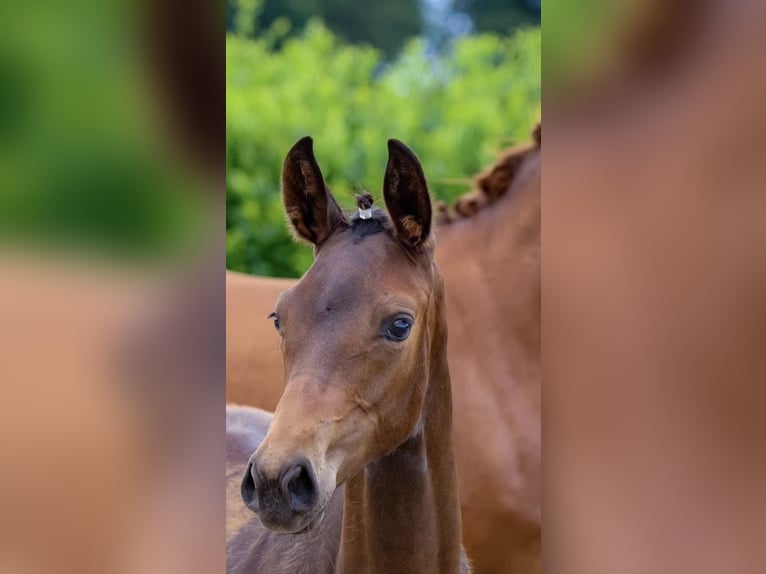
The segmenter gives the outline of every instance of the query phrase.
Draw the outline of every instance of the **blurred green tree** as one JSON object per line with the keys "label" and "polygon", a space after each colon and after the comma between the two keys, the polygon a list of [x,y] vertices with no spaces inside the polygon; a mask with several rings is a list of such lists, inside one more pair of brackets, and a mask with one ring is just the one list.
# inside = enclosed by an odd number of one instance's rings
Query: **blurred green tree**
{"label": "blurred green tree", "polygon": [[324,21],[328,28],[341,38],[352,43],[367,43],[379,49],[389,57],[394,56],[408,39],[419,34],[422,28],[418,0],[387,0],[383,2],[366,2],[355,0],[227,0],[227,30],[231,32],[238,29],[237,24],[238,12],[251,20],[244,25],[255,29],[255,19],[258,25],[266,29],[279,20],[288,21],[293,33],[299,34],[313,17]]}
{"label": "blurred green tree", "polygon": [[541,0],[454,0],[453,9],[467,14],[472,20],[474,31],[481,32],[487,32],[510,33],[518,28],[535,25],[539,26],[541,22]]}
{"label": "blurred green tree", "polygon": [[345,208],[353,205],[352,194],[362,188],[370,190],[380,201],[380,190],[386,159],[386,138],[397,137],[413,148],[422,160],[431,191],[436,197],[448,200],[467,190],[469,178],[493,160],[498,150],[512,142],[528,140],[531,129],[540,116],[540,29],[521,30],[511,37],[486,34],[461,38],[443,55],[432,55],[421,38],[408,41],[397,58],[387,63],[378,49],[345,43],[318,21],[310,21],[300,37],[285,37],[276,23],[254,39],[237,36],[227,37],[227,140],[227,268],[261,275],[298,276],[311,264],[311,250],[294,242],[284,221],[279,193],[279,176],[283,158],[294,141],[305,135],[313,135],[317,157],[328,183]]}

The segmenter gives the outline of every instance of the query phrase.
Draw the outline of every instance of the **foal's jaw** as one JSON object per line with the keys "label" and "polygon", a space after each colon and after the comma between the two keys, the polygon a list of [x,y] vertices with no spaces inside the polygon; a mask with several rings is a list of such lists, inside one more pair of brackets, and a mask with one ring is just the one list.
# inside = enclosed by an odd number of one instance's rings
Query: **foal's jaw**
{"label": "foal's jaw", "polygon": [[[362,408],[346,394],[332,388],[327,388],[322,399],[312,402],[304,398],[312,395],[307,390],[307,380],[296,380],[288,383],[286,391],[278,407],[268,433],[261,445],[251,457],[241,484],[242,499],[248,507],[259,516],[264,526],[273,531],[297,534],[309,530],[321,522],[326,508],[336,489],[347,479],[361,471],[375,455],[363,446],[376,443],[376,414],[367,408]],[[333,387],[329,383],[321,386]]]}

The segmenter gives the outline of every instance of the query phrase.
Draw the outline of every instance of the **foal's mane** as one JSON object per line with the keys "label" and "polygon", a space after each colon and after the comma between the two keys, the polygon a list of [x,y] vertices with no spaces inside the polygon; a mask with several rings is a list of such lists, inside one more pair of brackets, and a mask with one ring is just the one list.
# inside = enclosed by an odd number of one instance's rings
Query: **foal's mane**
{"label": "foal's mane", "polygon": [[505,195],[528,154],[541,149],[541,124],[538,124],[533,131],[533,142],[520,145],[506,149],[493,164],[474,177],[474,188],[458,197],[450,207],[443,202],[437,202],[435,221],[440,225],[448,224],[454,221],[471,217],[484,208],[492,204]]}

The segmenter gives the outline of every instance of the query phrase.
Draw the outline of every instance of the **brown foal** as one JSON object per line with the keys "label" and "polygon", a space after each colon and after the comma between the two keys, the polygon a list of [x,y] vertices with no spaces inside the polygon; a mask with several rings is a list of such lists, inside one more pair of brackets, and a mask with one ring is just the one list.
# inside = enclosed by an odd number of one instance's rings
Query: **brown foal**
{"label": "brown foal", "polygon": [[290,150],[283,167],[282,190],[285,209],[297,235],[315,246],[315,262],[299,282],[281,295],[273,315],[284,357],[286,388],[274,414],[246,407],[227,408],[227,572],[449,573],[470,572],[461,545],[461,526],[452,441],[452,402],[448,364],[443,282],[433,258],[432,208],[422,168],[414,154],[399,141],[389,140],[389,157],[384,179],[384,196],[388,213],[372,207],[369,194],[360,195],[358,213],[346,217],[325,185],[313,153],[311,138],[303,138]]}
{"label": "brown foal", "polygon": [[[474,571],[483,574],[538,574],[540,570],[541,508],[540,476],[541,442],[540,298],[541,276],[540,267],[541,131],[538,125],[531,143],[510,149],[476,178],[476,189],[460,197],[450,209],[437,215],[439,248],[434,256],[444,278],[449,333],[448,352],[455,408],[453,420],[455,459],[460,487],[462,538]],[[227,272],[227,401],[273,409],[283,391],[284,370],[277,340],[265,318],[272,309],[279,290],[296,284],[294,280],[262,278]]]}

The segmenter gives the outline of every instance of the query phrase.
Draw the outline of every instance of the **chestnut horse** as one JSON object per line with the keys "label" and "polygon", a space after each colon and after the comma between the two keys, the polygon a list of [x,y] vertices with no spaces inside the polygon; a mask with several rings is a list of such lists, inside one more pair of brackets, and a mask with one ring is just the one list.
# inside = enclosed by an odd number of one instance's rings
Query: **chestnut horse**
{"label": "chestnut horse", "polygon": [[461,526],[452,441],[452,399],[447,357],[447,331],[442,277],[433,259],[432,209],[423,171],[415,155],[399,141],[388,140],[389,157],[384,179],[384,197],[388,212],[372,207],[370,194],[359,195],[360,212],[345,217],[324,182],[309,138],[302,139],[288,152],[281,177],[284,207],[297,235],[315,246],[315,261],[300,281],[281,295],[272,316],[279,334],[286,375],[286,389],[273,415],[247,407],[227,408],[227,572],[465,573],[470,571],[460,542]]}
{"label": "chestnut horse", "polygon": [[[443,210],[439,217],[437,261],[445,281],[449,338],[449,359],[456,407],[454,416],[456,461],[459,481],[464,543],[477,573],[539,573],[541,514],[540,491],[540,157],[541,135],[539,125],[534,134],[534,144],[510,149],[476,179],[476,189],[460,198],[450,210]],[[278,339],[266,319],[281,290],[295,284],[292,280],[262,278],[227,272],[227,401],[273,409],[282,394],[284,375]]]}

